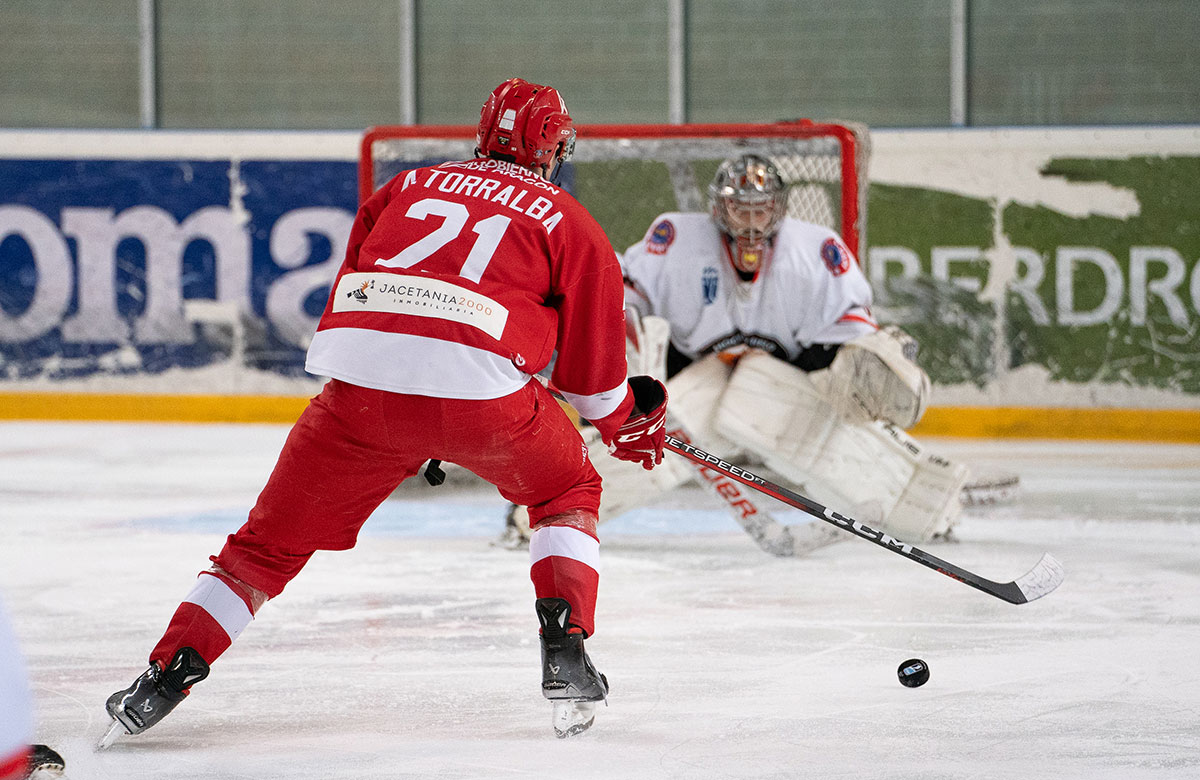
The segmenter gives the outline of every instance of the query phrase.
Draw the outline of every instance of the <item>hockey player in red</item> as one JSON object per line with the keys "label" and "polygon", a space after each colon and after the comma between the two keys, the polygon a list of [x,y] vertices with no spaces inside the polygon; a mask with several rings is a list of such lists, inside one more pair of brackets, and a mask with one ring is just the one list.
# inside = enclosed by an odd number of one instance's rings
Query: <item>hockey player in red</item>
{"label": "hockey player in red", "polygon": [[113,694],[106,706],[114,720],[107,738],[146,730],[176,706],[247,625],[264,602],[277,596],[317,550],[348,550],[371,512],[402,482],[432,459],[457,463],[493,484],[506,499],[531,507],[531,572],[541,630],[544,696],[555,702],[555,729],[563,737],[591,726],[591,712],[608,687],[583,650],[583,640],[594,631],[599,544],[595,531],[601,484],[577,429],[536,375],[555,358],[551,381],[557,392],[598,429],[615,457],[651,468],[661,462],[666,395],[662,384],[648,377],[626,378],[622,279],[617,257],[599,225],[577,201],[553,182],[574,147],[575,131],[563,100],[555,89],[514,78],[498,86],[482,107],[475,158],[402,172],[362,204],[350,236],[348,251],[309,349],[306,369],[330,380],[297,421],[249,518],[200,575],[150,655],[150,667],[130,688]]}

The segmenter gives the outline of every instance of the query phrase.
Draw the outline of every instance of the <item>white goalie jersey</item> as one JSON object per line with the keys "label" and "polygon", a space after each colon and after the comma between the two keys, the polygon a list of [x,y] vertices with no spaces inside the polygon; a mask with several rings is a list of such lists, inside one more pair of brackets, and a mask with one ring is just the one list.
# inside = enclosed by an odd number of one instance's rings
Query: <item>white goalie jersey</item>
{"label": "white goalie jersey", "polygon": [[626,251],[621,262],[627,285],[627,304],[644,316],[657,315],[671,322],[671,342],[680,353],[693,360],[707,353],[738,352],[754,347],[791,362],[810,344],[841,344],[878,329],[871,312],[871,289],[857,261],[834,231],[789,217],[782,220],[772,250],[754,281],[743,281],[725,255],[728,247],[708,213],[666,213],[657,218],[643,240]]}

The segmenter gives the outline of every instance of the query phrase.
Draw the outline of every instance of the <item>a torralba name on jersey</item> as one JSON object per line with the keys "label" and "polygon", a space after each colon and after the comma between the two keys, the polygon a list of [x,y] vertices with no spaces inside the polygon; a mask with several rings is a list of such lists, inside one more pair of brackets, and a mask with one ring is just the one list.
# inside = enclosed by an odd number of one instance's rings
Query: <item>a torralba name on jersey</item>
{"label": "a torralba name on jersey", "polygon": [[564,218],[560,210],[549,213],[554,204],[551,200],[539,195],[531,195],[528,189],[496,179],[450,170],[455,168],[500,173],[517,178],[529,188],[541,189],[556,194],[560,192],[558,188],[525,168],[505,161],[488,159],[444,164],[428,171],[424,181],[420,183],[417,170],[408,171],[404,179],[401,189],[406,190],[414,184],[449,194],[460,194],[500,204],[541,222],[548,234]]}

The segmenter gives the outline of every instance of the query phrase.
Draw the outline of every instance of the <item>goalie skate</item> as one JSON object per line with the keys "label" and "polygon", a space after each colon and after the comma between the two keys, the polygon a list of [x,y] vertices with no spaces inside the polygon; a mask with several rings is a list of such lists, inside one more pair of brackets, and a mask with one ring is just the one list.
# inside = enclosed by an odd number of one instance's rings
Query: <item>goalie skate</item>
{"label": "goalie skate", "polygon": [[543,598],[536,601],[535,607],[541,627],[542,683],[543,696],[553,703],[552,723],[557,737],[564,738],[579,734],[592,726],[597,702],[605,701],[609,689],[606,677],[598,672],[585,651],[583,633],[569,633],[570,604],[562,598]]}

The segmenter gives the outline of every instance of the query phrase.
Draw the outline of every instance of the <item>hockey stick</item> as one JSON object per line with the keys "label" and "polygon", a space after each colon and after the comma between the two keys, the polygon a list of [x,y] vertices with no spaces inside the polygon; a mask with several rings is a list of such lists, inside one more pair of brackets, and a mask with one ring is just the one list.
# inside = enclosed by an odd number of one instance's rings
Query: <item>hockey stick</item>
{"label": "hockey stick", "polygon": [[1046,595],[1058,587],[1065,578],[1061,563],[1048,553],[1028,572],[1012,582],[1000,583],[989,580],[945,561],[922,550],[829,509],[809,499],[696,447],[668,433],[665,438],[665,447],[693,462],[718,471],[743,484],[837,527],[961,582],[1012,604],[1023,604]]}

